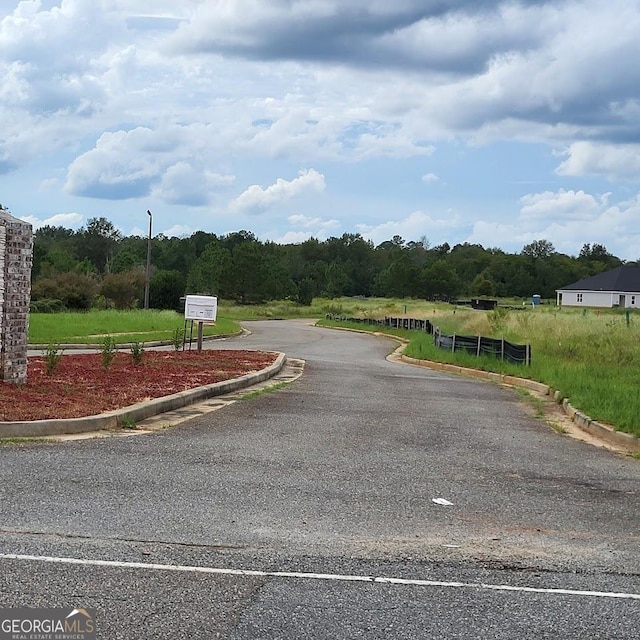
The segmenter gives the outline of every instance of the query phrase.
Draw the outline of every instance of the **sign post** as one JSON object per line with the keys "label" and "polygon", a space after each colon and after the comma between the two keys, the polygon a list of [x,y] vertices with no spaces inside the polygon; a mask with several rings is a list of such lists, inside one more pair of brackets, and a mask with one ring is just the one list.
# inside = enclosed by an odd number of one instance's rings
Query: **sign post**
{"label": "sign post", "polygon": [[198,321],[197,347],[198,351],[202,351],[204,322],[214,324],[217,317],[217,297],[211,296],[187,295],[185,301],[185,320]]}

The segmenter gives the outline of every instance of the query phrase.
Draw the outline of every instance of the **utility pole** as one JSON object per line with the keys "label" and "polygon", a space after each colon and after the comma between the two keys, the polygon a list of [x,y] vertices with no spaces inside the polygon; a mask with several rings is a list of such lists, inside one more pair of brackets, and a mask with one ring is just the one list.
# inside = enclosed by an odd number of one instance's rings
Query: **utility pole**
{"label": "utility pole", "polygon": [[149,226],[147,248],[146,271],[145,281],[144,302],[144,309],[149,309],[150,276],[151,264],[151,253],[152,231],[152,214],[150,210],[146,210],[149,217]]}

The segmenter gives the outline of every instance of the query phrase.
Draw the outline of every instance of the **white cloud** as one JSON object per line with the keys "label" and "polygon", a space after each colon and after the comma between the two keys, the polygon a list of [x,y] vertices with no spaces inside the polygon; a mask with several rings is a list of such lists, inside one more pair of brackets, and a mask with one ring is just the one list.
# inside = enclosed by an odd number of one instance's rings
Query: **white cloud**
{"label": "white cloud", "polygon": [[361,224],[356,225],[357,230],[361,233],[364,238],[369,239],[377,245],[398,235],[407,241],[415,241],[424,236],[432,240],[437,237],[436,243],[447,240],[443,236],[443,232],[450,230],[461,224],[456,215],[442,219],[435,218],[422,211],[416,211],[403,219],[385,222],[377,225]]}
{"label": "white cloud", "polygon": [[[67,0],[46,11],[40,2],[21,2],[0,24],[0,71],[5,79],[0,94],[13,110],[3,115],[5,129],[33,131],[42,148],[62,146],[78,132],[116,130],[124,122],[156,129],[160,122],[215,123],[227,149],[313,161],[322,157],[361,159],[376,157],[406,158],[431,152],[433,139],[455,135],[513,139],[512,124],[517,123],[517,135],[566,143],[566,136],[632,136],[637,121],[640,68],[618,62],[640,56],[640,15],[634,2],[622,0],[550,3],[464,2],[439,7],[417,0],[390,3],[323,0],[265,3],[252,0],[171,3],[165,0],[85,2]],[[130,30],[128,20],[147,17],[183,21],[176,34]],[[15,164],[40,154],[35,142],[24,150],[24,136],[11,145],[7,161]],[[178,43],[193,53],[190,57],[177,57],[170,48]],[[611,173],[633,172],[625,162],[612,162]],[[370,127],[346,141],[343,135],[364,122]],[[266,118],[273,123],[257,131],[249,123]],[[562,170],[577,171],[570,162]]]}
{"label": "white cloud", "polygon": [[[547,3],[517,3],[502,1],[487,3],[460,2],[438,7],[417,0],[383,6],[365,2],[355,11],[353,2],[341,3],[332,0],[266,4],[249,0],[202,3],[190,21],[182,24],[173,42],[186,50],[240,59],[269,61],[282,72],[286,61],[305,62],[307,69],[289,68],[296,85],[315,90],[316,105],[333,91],[326,82],[331,75],[345,105],[344,94],[358,96],[360,104],[370,106],[372,119],[382,114],[380,105],[395,103],[413,106],[402,114],[401,126],[412,125],[409,139],[415,151],[416,136],[426,131],[472,135],[485,128],[499,135],[501,124],[519,120],[522,137],[533,127],[545,128],[551,137],[572,126],[592,135],[597,131],[610,136],[624,118],[632,128],[637,83],[640,79],[638,65],[620,65],[620,61],[640,57],[640,15],[634,1],[624,0]],[[384,146],[377,153],[390,153]],[[362,143],[372,142],[364,135]],[[376,73],[367,73],[369,65]]]}
{"label": "white cloud", "polygon": [[202,175],[195,171],[191,165],[186,162],[179,162],[167,168],[161,180],[161,185],[154,191],[153,195],[169,203],[178,204],[186,204],[196,206],[207,204],[208,200],[208,190],[204,187]]}
{"label": "white cloud", "polygon": [[153,196],[171,204],[182,204],[192,206],[203,206],[210,203],[215,193],[216,189],[232,185],[236,177],[229,175],[224,175],[195,168],[185,161],[181,161],[168,167],[162,176],[160,185],[152,190]]}
{"label": "white cloud", "polygon": [[162,231],[163,234],[168,237],[190,237],[197,230],[187,225],[176,224]]}
{"label": "white cloud", "polygon": [[521,209],[521,214],[512,222],[477,220],[467,241],[489,247],[497,246],[509,251],[519,251],[526,244],[539,239],[549,239],[558,251],[570,255],[578,255],[583,244],[596,242],[605,245],[610,252],[625,260],[637,260],[640,256],[640,233],[636,222],[640,217],[640,194],[631,200],[610,204],[608,194],[598,197],[583,194],[577,196],[588,204],[589,209],[583,216],[577,215],[570,197],[567,202],[568,213],[562,208],[563,194],[543,193],[527,197],[541,206],[543,215],[528,215],[527,204]]}
{"label": "white cloud", "polygon": [[431,155],[436,148],[432,145],[420,144],[413,140],[410,132],[397,130],[393,130],[389,133],[386,133],[381,135],[377,134],[367,133],[360,136],[353,152],[354,158],[360,160],[379,157],[396,158],[409,158],[419,155]]}
{"label": "white cloud", "polygon": [[274,235],[268,234],[270,240],[278,244],[299,244],[313,237],[322,240],[317,234],[305,231],[288,231],[281,235]]}
{"label": "white cloud", "polygon": [[341,228],[341,223],[336,219],[326,219],[316,216],[314,217],[301,214],[294,214],[287,217],[287,220],[291,226],[300,228],[304,230],[290,230],[283,233],[272,231],[267,234],[267,237],[275,242],[282,244],[291,243],[300,243],[312,237],[322,241],[339,232]]}
{"label": "white cloud", "polygon": [[267,237],[277,243],[283,244],[304,242],[310,238],[314,238],[322,241],[339,232],[341,228],[341,223],[335,219],[325,219],[318,217],[311,217],[298,214],[287,217],[290,224],[295,227],[301,227],[305,230],[291,230],[281,234],[274,232],[267,233]]}
{"label": "white cloud", "polygon": [[439,176],[434,173],[428,173],[422,176],[422,181],[428,184],[439,182],[440,180]]}
{"label": "white cloud", "polygon": [[40,219],[32,215],[24,216],[20,216],[20,219],[31,224],[34,230],[36,230],[44,226],[59,226],[67,228],[79,228],[82,224],[84,217],[77,213],[65,213],[61,214],[57,214],[45,219]]}
{"label": "white cloud", "polygon": [[631,179],[636,180],[640,172],[640,144],[609,144],[580,141],[571,144],[565,153],[567,159],[559,165],[556,171],[559,175],[570,176],[580,176],[598,174],[607,176],[610,180],[623,179]]}
{"label": "white cloud", "polygon": [[[152,230],[153,237],[159,234],[161,234],[169,238],[174,237],[182,238],[190,236],[198,230],[188,225],[180,224],[175,224],[165,228],[163,227],[156,229],[154,223],[154,227]],[[144,229],[137,226],[135,226],[128,231],[129,235],[142,237],[146,238],[149,231],[148,227]],[[158,217],[154,211],[154,219]]]}
{"label": "white cloud", "polygon": [[552,218],[564,220],[571,219],[585,220],[596,216],[601,209],[602,200],[582,191],[567,191],[561,190],[555,193],[549,191],[541,193],[524,195],[520,200],[522,205],[519,217],[520,221]]}
{"label": "white cloud", "polygon": [[81,115],[90,113],[104,97],[103,87],[95,74],[91,72],[93,56],[107,47],[122,29],[118,16],[105,3],[65,0],[58,6],[43,11],[41,2],[19,2],[12,13],[0,21],[0,58],[23,62],[19,68],[14,67],[21,86],[22,105],[31,113],[38,115],[60,112]]}
{"label": "white cloud", "polygon": [[[548,239],[546,232],[548,228],[542,228],[534,230],[524,228],[518,224],[480,220],[474,223],[472,232],[466,241],[475,244],[479,244],[485,247],[500,247],[507,251],[519,252],[523,246],[535,240],[544,239]],[[556,250],[562,250],[557,243],[556,235],[553,242]]]}
{"label": "white cloud", "polygon": [[277,206],[294,198],[323,192],[326,186],[324,176],[314,169],[300,171],[297,178],[290,181],[280,178],[273,184],[265,188],[256,185],[252,185],[236,198],[230,205],[231,210],[244,212],[253,211],[260,211]]}
{"label": "white cloud", "polygon": [[287,221],[293,226],[304,227],[302,228],[320,227],[325,229],[330,228],[338,228],[340,223],[334,219],[326,220],[320,217],[311,217],[300,214],[295,214],[287,217]]}
{"label": "white cloud", "polygon": [[215,189],[233,184],[234,176],[217,173],[206,168],[209,138],[214,132],[206,125],[194,124],[189,126],[171,126],[154,129],[139,126],[131,130],[102,133],[93,148],[77,157],[68,168],[65,190],[74,195],[115,200],[142,197],[152,194],[170,203],[198,206],[208,203]]}
{"label": "white cloud", "polygon": [[298,226],[307,227],[314,226],[321,222],[321,218],[313,218],[300,214],[296,214],[290,215],[287,219],[290,224],[294,226]]}
{"label": "white cloud", "polygon": [[208,171],[204,171],[204,177],[208,184],[212,187],[225,187],[233,185],[237,178],[233,175],[225,175]]}
{"label": "white cloud", "polygon": [[14,107],[27,100],[29,91],[29,85],[25,78],[27,71],[28,65],[20,61],[5,62],[0,60],[0,69],[3,79],[2,85],[0,85],[0,99],[3,104]]}
{"label": "white cloud", "polygon": [[[154,181],[157,180],[162,169],[160,158],[161,149],[149,149],[155,153],[143,154],[138,152],[153,140],[153,132],[149,129],[140,127],[128,132],[103,133],[98,140],[94,149],[83,154],[74,160],[68,169],[65,189],[71,194],[109,199],[123,199],[148,195]],[[137,153],[131,153],[134,148]]]}
{"label": "white cloud", "polygon": [[60,181],[56,178],[48,178],[40,181],[39,189],[44,191],[56,188]]}

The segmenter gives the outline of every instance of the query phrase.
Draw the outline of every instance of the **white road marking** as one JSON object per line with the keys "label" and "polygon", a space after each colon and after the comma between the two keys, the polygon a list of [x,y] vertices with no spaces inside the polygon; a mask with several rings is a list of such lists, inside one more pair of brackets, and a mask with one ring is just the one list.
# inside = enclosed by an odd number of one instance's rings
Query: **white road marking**
{"label": "white road marking", "polygon": [[549,588],[543,588],[477,583],[470,583],[450,581],[442,581],[351,575],[277,571],[268,571],[162,564],[85,559],[0,553],[0,559],[103,567],[114,568],[172,571],[191,573],[230,575],[249,577],[263,577],[374,583],[380,584],[451,588],[459,588],[532,593],[640,600],[640,594]]}

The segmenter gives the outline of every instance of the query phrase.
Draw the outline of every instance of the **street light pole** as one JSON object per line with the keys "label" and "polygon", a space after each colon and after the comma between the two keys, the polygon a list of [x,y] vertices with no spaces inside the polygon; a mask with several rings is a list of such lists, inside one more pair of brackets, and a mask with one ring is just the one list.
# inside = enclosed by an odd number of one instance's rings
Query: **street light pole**
{"label": "street light pole", "polygon": [[152,229],[152,214],[150,210],[146,210],[149,217],[149,226],[147,248],[146,271],[145,281],[144,302],[144,309],[149,309],[150,276],[151,260],[151,251]]}

